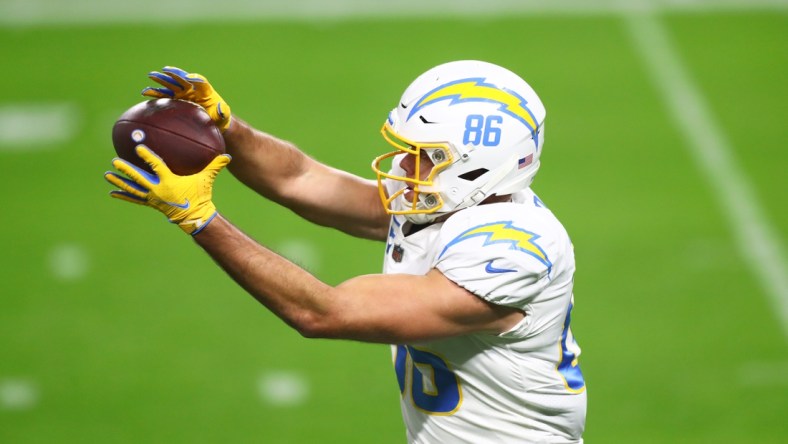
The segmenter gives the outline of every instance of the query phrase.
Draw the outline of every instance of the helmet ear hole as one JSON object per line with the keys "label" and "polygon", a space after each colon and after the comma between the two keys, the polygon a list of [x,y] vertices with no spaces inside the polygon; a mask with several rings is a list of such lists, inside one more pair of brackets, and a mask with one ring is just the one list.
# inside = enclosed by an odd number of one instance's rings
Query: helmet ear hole
{"label": "helmet ear hole", "polygon": [[470,171],[458,176],[461,179],[468,181],[473,181],[480,177],[481,176],[487,173],[489,170],[485,168],[478,168],[478,169]]}

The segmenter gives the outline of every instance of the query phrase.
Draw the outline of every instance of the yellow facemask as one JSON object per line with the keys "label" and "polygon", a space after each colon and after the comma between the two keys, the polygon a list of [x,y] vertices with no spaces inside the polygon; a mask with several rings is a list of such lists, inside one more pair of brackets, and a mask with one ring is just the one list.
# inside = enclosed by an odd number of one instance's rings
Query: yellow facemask
{"label": "yellow facemask", "polygon": [[[381,155],[374,159],[372,167],[377,176],[380,198],[387,213],[392,215],[425,214],[436,213],[443,205],[443,200],[439,192],[433,189],[435,177],[453,162],[453,157],[448,144],[432,142],[428,143],[415,142],[399,136],[393,129],[387,120],[380,131],[384,139],[397,150]],[[382,162],[401,154],[414,155],[414,177],[408,177],[396,175],[383,171],[380,166]],[[426,153],[433,164],[432,168],[426,178],[420,179],[423,166],[421,157],[422,153]],[[389,179],[402,183],[402,188],[394,192],[389,197],[384,184],[384,179]],[[410,187],[414,193],[407,206],[400,208],[395,208],[396,200],[405,194]]]}

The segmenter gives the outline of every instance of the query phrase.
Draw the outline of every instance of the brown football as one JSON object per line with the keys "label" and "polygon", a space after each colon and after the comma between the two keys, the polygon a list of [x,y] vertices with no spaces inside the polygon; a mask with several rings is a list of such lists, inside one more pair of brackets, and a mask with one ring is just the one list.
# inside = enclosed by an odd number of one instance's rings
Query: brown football
{"label": "brown football", "polygon": [[112,134],[113,145],[118,156],[150,172],[150,167],[135,154],[135,147],[142,143],[162,158],[171,171],[179,175],[191,175],[203,170],[216,156],[225,153],[225,144],[221,133],[205,110],[200,106],[186,101],[170,99],[156,99],[142,102],[130,108],[119,117],[113,127]]}

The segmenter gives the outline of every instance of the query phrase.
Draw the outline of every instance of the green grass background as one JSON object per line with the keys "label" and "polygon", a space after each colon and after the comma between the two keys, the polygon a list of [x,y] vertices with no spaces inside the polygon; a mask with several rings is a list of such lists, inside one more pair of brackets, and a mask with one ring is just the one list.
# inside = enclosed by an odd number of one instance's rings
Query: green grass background
{"label": "green grass background", "polygon": [[[76,139],[34,152],[0,149],[2,200],[0,234],[0,378],[27,378],[35,382],[40,398],[33,409],[0,411],[0,443],[116,442],[402,443],[404,437],[389,350],[386,346],[303,339],[239,289],[184,235],[155,212],[110,199],[102,176],[114,154],[109,135],[114,118],[141,98],[147,72],[169,64],[205,74],[245,121],[292,141],[321,161],[371,178],[370,159],[387,149],[377,130],[409,82],[428,67],[451,59],[476,58],[502,64],[523,75],[540,95],[548,110],[546,146],[534,188],[565,224],[575,243],[577,262],[573,331],[583,350],[581,364],[588,386],[589,405],[586,438],[588,443],[778,443],[788,437],[788,375],[774,371],[753,383],[746,375],[750,368],[787,369],[786,338],[750,265],[733,242],[732,230],[673,122],[621,18],[603,15],[434,20],[356,20],[332,23],[235,23],[227,21],[186,25],[53,26],[0,30],[0,51],[4,56],[0,104],[66,102],[76,104],[80,117]],[[661,19],[733,150],[782,243],[788,230],[785,80],[788,24],[784,13],[669,14]],[[256,239],[276,249],[293,237],[313,242],[322,260],[312,271],[330,284],[379,269],[383,246],[312,225],[258,197],[225,172],[218,178],[214,200],[223,213]],[[270,406],[256,394],[260,374],[278,370],[300,373],[310,383],[311,395],[303,405]],[[55,245],[78,244],[90,256],[89,274],[75,281],[53,277],[46,259]]]}

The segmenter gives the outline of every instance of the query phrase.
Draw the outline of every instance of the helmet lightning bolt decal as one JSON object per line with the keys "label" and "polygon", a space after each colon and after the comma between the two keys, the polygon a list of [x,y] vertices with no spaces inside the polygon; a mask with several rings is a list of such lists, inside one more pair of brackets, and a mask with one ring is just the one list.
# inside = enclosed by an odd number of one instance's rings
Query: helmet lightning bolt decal
{"label": "helmet lightning bolt decal", "polygon": [[501,221],[482,225],[466,230],[448,243],[438,257],[439,259],[450,248],[460,242],[476,237],[485,237],[483,247],[494,244],[510,244],[510,249],[520,251],[526,253],[535,258],[546,266],[549,274],[553,265],[544,251],[535,241],[541,237],[539,235],[513,226],[511,221]]}
{"label": "helmet lightning bolt decal", "polygon": [[468,78],[447,83],[436,88],[424,95],[412,108],[406,120],[414,116],[417,111],[429,105],[445,100],[451,100],[450,106],[460,103],[469,102],[487,102],[500,104],[499,110],[513,117],[524,124],[529,129],[536,144],[538,147],[538,123],[533,114],[527,106],[527,101],[522,97],[513,91],[501,88],[489,83],[484,83],[485,78]]}

